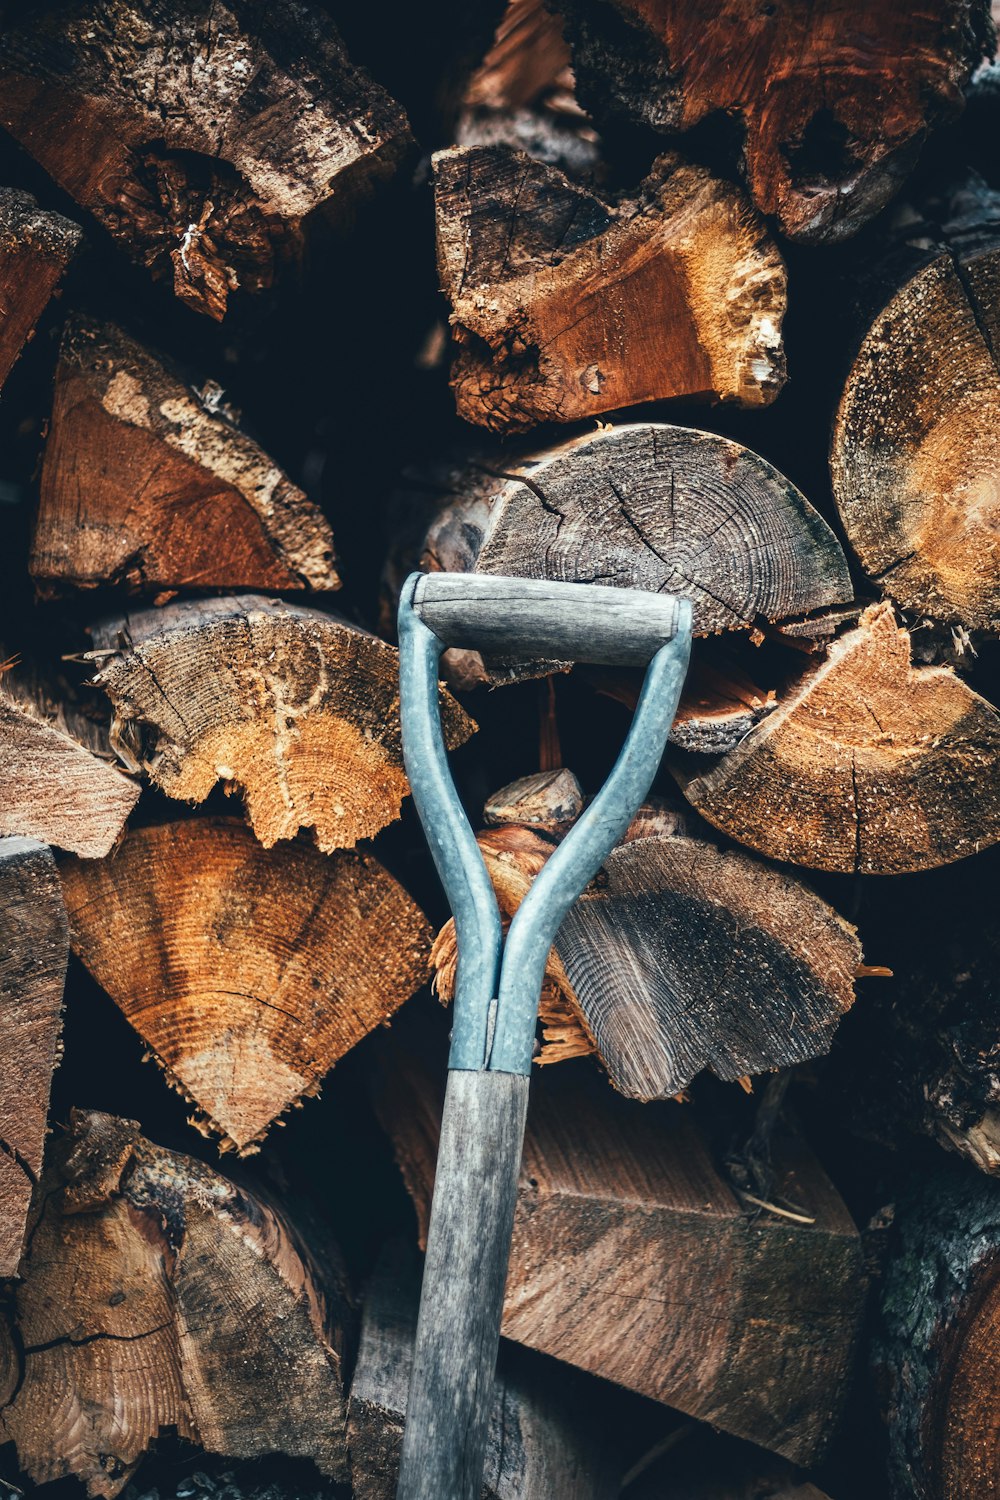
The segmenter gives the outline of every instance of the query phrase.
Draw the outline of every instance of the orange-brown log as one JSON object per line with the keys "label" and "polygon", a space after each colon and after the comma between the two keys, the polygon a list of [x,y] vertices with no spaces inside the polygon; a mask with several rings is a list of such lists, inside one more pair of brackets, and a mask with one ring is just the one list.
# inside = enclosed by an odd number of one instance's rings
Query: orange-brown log
{"label": "orange-brown log", "polygon": [[12,188],[0,188],[0,388],[4,383],[24,344],[32,337],[35,327],[80,243],[81,232],[78,226],[58,213],[41,208],[29,194]]}

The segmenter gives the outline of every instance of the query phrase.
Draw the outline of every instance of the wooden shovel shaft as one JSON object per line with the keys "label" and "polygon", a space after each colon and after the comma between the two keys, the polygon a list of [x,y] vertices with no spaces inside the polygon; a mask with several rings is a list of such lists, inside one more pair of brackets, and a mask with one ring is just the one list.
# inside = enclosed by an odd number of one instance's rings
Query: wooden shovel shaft
{"label": "wooden shovel shaft", "polygon": [[432,1210],[396,1500],[479,1500],[528,1100],[529,1077],[490,1071],[451,1071],[448,1078],[436,1171]]}

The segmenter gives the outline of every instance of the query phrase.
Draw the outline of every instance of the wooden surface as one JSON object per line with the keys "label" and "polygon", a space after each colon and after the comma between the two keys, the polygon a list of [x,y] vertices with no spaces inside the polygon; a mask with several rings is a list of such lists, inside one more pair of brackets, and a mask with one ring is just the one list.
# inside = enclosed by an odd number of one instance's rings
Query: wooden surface
{"label": "wooden surface", "polygon": [[460,416],[498,432],[525,430],[544,421],[570,422],[646,401],[683,396],[760,407],[773,400],[785,381],[781,327],[786,305],[786,272],[765,227],[735,188],[675,156],[660,157],[634,193],[614,200],[570,181],[561,170],[502,144],[452,148],[434,155],[438,266],[457,349],[451,379]]}
{"label": "wooden surface", "polygon": [[912,667],[909,633],[897,627],[890,605],[867,609],[858,626],[833,643],[826,657],[736,749],[702,771],[678,760],[673,768],[687,798],[707,819],[733,838],[775,858],[821,869],[889,875],[929,868],[966,857],[1000,838],[1000,793],[996,784],[1000,757],[1000,715],[948,668]]}
{"label": "wooden surface", "polygon": [[[819,1165],[801,1147],[778,1151],[774,1193],[799,1205],[810,1224],[745,1211],[719,1174],[688,1110],[675,1104],[641,1106],[617,1100],[602,1083],[584,1085],[576,1068],[565,1068],[533,1080],[502,1329],[503,1334],[806,1464],[817,1459],[831,1436],[844,1402],[863,1296],[859,1239],[847,1212]],[[378,1107],[425,1232],[441,1104],[433,1084],[417,1063],[397,1055],[380,1080]]]}
{"label": "wooden surface", "polygon": [[0,388],[6,379],[24,344],[32,337],[34,329],[82,238],[81,228],[62,215],[40,207],[30,195],[17,189],[0,187]]}
{"label": "wooden surface", "polygon": [[234,0],[223,6],[191,0],[173,6],[154,0],[62,0],[7,26],[0,52],[0,121],[72,198],[188,306],[221,320],[234,292],[264,292],[300,258],[311,218],[337,211],[362,187],[394,170],[411,139],[401,107],[348,59],[338,34],[323,12],[288,1]]}
{"label": "wooden surface", "polygon": [[[383,641],[327,614],[259,596],[245,595],[130,613],[127,618],[105,622],[93,632],[100,668],[95,677],[111,699],[115,714],[113,733],[121,752],[171,798],[202,802],[218,781],[241,790],[253,830],[265,848],[308,828],[323,852],[352,847],[396,819],[408,788],[402,764],[398,710],[397,652]],[[442,716],[447,743],[453,747],[467,739],[474,726],[454,701],[445,697]]]}
{"label": "wooden surface", "polygon": [[337,1281],[319,1282],[317,1269],[283,1215],[197,1161],[160,1148],[143,1139],[135,1122],[74,1110],[68,1136],[54,1153],[32,1213],[30,1247],[11,1311],[0,1327],[0,1438],[15,1442],[19,1464],[37,1486],[74,1474],[93,1496],[112,1497],[121,1491],[160,1430],[169,1427],[208,1450],[238,1458],[277,1452],[310,1458],[328,1478],[346,1480],[345,1405],[341,1374],[344,1301]]}
{"label": "wooden surface", "polygon": [[430,930],[420,910],[373,856],[345,852],[327,857],[301,841],[264,851],[246,826],[231,819],[194,819],[132,831],[115,858],[99,862],[68,861],[61,869],[74,949],[150,1048],[171,1081],[195,1107],[202,1130],[220,1137],[223,1149],[253,1149],[276,1118],[299,1099],[317,1093],[325,1074],[354,1044],[393,1013],[428,977]]}
{"label": "wooden surface", "polygon": [[207,382],[203,391],[119,329],[78,315],[68,325],[61,344],[50,430],[45,449],[40,496],[29,562],[31,573],[47,591],[122,582],[133,589],[242,588],[334,590],[339,587],[329,523],[321,512],[275,463],[220,410],[212,408],[213,387]]}
{"label": "wooden surface", "polygon": [[0,1278],[16,1275],[32,1192],[41,1172],[52,1073],[59,1059],[63,992],[69,949],[66,917],[55,863],[47,847],[26,839],[4,838],[0,840],[0,1055],[3,1059],[4,1084],[0,1096]]}

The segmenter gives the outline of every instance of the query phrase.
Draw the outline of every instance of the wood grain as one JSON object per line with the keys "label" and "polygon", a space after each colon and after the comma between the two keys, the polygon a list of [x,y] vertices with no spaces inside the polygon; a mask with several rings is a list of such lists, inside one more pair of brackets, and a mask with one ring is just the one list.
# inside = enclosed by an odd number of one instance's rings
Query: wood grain
{"label": "wood grain", "polygon": [[32,337],[35,327],[80,243],[83,234],[78,226],[60,214],[41,208],[28,193],[4,186],[0,191],[0,388],[4,383],[24,345]]}

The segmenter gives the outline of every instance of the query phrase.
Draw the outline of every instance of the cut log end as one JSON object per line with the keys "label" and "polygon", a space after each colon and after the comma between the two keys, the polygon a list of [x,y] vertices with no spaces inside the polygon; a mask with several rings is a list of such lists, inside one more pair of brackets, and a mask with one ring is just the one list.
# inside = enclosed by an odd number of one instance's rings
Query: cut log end
{"label": "cut log end", "polygon": [[0,387],[4,383],[24,344],[31,337],[37,322],[81,241],[82,232],[76,224],[56,213],[40,208],[29,194],[10,188],[0,188]]}

